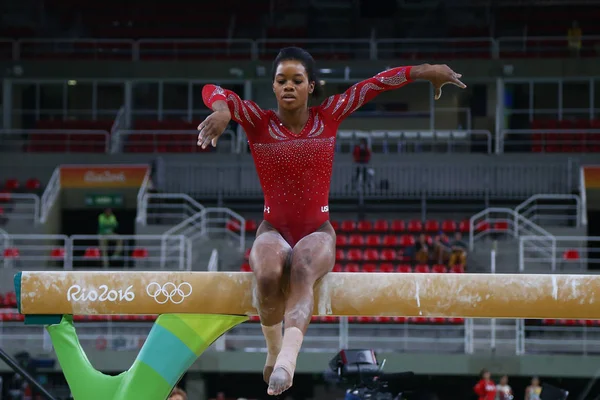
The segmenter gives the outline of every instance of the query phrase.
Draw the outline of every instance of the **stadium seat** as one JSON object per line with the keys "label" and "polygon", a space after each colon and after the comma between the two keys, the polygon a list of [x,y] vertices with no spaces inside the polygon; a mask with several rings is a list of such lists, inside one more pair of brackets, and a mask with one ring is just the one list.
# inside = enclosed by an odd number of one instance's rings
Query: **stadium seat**
{"label": "stadium seat", "polygon": [[411,235],[405,234],[400,237],[400,245],[403,247],[410,247],[415,245],[415,240],[413,236]]}
{"label": "stadium seat", "polygon": [[337,263],[334,265],[334,269],[333,267],[332,272],[342,272],[343,269],[342,264],[338,263]]}
{"label": "stadium seat", "polygon": [[373,226],[371,222],[367,220],[360,220],[357,225],[357,229],[362,232],[370,232],[373,230]]}
{"label": "stadium seat", "polygon": [[497,232],[503,233],[507,232],[509,228],[509,224],[508,221],[496,221],[494,224],[494,230]]}
{"label": "stadium seat", "polygon": [[423,231],[423,226],[421,221],[419,220],[410,220],[408,224],[408,231],[411,233],[419,233]]}
{"label": "stadium seat", "polygon": [[59,247],[51,250],[50,254],[50,258],[54,260],[64,260],[65,258],[65,248],[63,247]]}
{"label": "stadium seat", "polygon": [[17,307],[17,298],[15,292],[8,292],[5,296],[4,301],[5,301],[4,305],[10,308],[14,308]]}
{"label": "stadium seat", "polygon": [[28,179],[25,184],[26,189],[30,191],[34,191],[39,189],[41,188],[41,184],[39,179],[35,178],[30,178],[32,179]]}
{"label": "stadium seat", "polygon": [[381,246],[381,239],[379,235],[375,235],[371,234],[366,236],[366,245],[369,247],[376,247]]}
{"label": "stadium seat", "polygon": [[418,273],[429,273],[430,271],[430,269],[428,265],[424,264],[420,264],[416,266],[415,267],[415,272]]}
{"label": "stadium seat", "polygon": [[349,245],[352,246],[364,246],[364,238],[362,235],[358,234],[351,234],[349,238]]}
{"label": "stadium seat", "polygon": [[363,254],[363,259],[366,261],[378,261],[380,257],[379,256],[378,250],[374,249],[366,249]]}
{"label": "stadium seat", "polygon": [[254,232],[257,230],[258,226],[256,221],[251,219],[245,221],[245,231],[248,232]]}
{"label": "stadium seat", "polygon": [[388,231],[389,229],[389,225],[387,220],[376,220],[374,223],[373,227],[373,231],[381,233],[384,233]]}
{"label": "stadium seat", "polygon": [[385,235],[383,239],[383,246],[386,247],[394,247],[398,246],[398,237],[395,235]]}
{"label": "stadium seat", "polygon": [[425,222],[425,226],[424,228],[425,232],[432,233],[438,233],[440,230],[440,226],[438,221],[436,220],[428,220]]}
{"label": "stadium seat", "polygon": [[382,263],[379,268],[380,272],[388,273],[392,273],[394,272],[394,268],[393,264],[389,263]]}
{"label": "stadium seat", "polygon": [[463,267],[456,265],[458,266],[453,266],[450,268],[450,272],[453,273],[463,273],[465,272]]}
{"label": "stadium seat", "polygon": [[344,235],[337,235],[336,238],[336,246],[339,247],[343,247],[348,245],[348,237]]}
{"label": "stadium seat", "polygon": [[336,252],[336,261],[344,261],[346,258],[346,256],[343,250],[337,249]]}
{"label": "stadium seat", "polygon": [[3,255],[5,259],[17,259],[20,257],[20,253],[18,248],[14,247],[8,247],[4,249]]}
{"label": "stadium seat", "polygon": [[349,261],[357,261],[359,262],[363,260],[363,254],[362,250],[358,249],[352,249],[348,251],[346,255],[346,259]]}
{"label": "stadium seat", "polygon": [[391,231],[396,233],[405,232],[406,230],[405,222],[402,220],[393,220],[390,227]]}
{"label": "stadium seat", "polygon": [[84,259],[89,259],[87,260],[96,259],[100,259],[101,257],[101,252],[99,248],[95,247],[87,247],[84,253]]}
{"label": "stadium seat", "polygon": [[452,233],[456,231],[457,231],[457,225],[455,221],[451,220],[447,220],[443,221],[441,229],[444,233]]}
{"label": "stadium seat", "polygon": [[369,263],[365,264],[364,264],[362,268],[363,272],[371,273],[373,272],[377,272],[377,268],[375,264]]}
{"label": "stadium seat", "polygon": [[147,248],[140,247],[136,247],[132,252],[131,257],[134,259],[139,259],[137,260],[143,259],[147,259],[149,254]]}
{"label": "stadium seat", "polygon": [[360,268],[359,264],[355,263],[348,263],[344,268],[344,272],[353,273],[355,273],[360,272]]}
{"label": "stadium seat", "polygon": [[241,267],[241,272],[252,272],[252,271],[251,267],[249,263],[243,263]]}
{"label": "stadium seat", "polygon": [[381,252],[380,259],[383,261],[393,261],[397,260],[397,254],[395,250],[391,249],[383,249]]}
{"label": "stadium seat", "polygon": [[469,233],[470,231],[470,221],[468,220],[464,220],[459,223],[459,231],[462,233]]}
{"label": "stadium seat", "polygon": [[578,250],[576,249],[568,249],[563,252],[562,259],[565,261],[578,261],[580,258],[580,254]]}
{"label": "stadium seat", "polygon": [[402,264],[398,266],[396,270],[399,273],[411,273],[412,271],[412,269],[410,265],[406,264]]}
{"label": "stadium seat", "polygon": [[245,260],[249,260],[250,255],[251,251],[251,248],[248,248],[245,250],[244,257]]}
{"label": "stadium seat", "polygon": [[4,190],[9,191],[14,191],[18,189],[19,189],[20,185],[18,179],[12,178],[6,179],[4,189]]}
{"label": "stadium seat", "polygon": [[356,231],[356,222],[352,220],[343,220],[341,224],[340,229],[342,232],[351,233]]}
{"label": "stadium seat", "polygon": [[445,265],[441,265],[437,264],[439,265],[434,265],[431,270],[434,273],[447,273],[448,271],[447,267]]}

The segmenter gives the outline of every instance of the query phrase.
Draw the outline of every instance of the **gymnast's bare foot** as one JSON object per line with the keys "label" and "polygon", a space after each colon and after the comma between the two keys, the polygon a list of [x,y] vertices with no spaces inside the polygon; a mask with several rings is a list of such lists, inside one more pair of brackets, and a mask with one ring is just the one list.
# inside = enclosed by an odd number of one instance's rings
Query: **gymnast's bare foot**
{"label": "gymnast's bare foot", "polygon": [[263,378],[265,383],[269,384],[270,378],[273,372],[274,367],[273,366],[265,365],[263,371]]}
{"label": "gymnast's bare foot", "polygon": [[267,392],[270,395],[276,396],[281,394],[287,390],[292,386],[293,382],[293,376],[289,373],[282,367],[276,367],[270,376],[269,385]]}

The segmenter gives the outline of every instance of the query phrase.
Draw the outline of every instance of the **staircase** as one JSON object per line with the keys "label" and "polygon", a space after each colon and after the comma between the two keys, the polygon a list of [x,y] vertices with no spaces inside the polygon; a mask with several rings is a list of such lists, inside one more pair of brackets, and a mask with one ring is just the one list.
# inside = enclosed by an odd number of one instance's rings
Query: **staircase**
{"label": "staircase", "polygon": [[[227,208],[207,208],[185,194],[146,194],[138,207],[137,234],[144,233],[163,234],[163,251],[166,259],[177,256],[181,251],[180,241],[179,237],[184,235],[186,242],[184,257],[187,270],[194,270],[205,269],[214,249],[219,253],[219,268],[239,261],[245,248],[245,220],[242,216]],[[242,228],[239,233],[229,229],[231,221]]]}

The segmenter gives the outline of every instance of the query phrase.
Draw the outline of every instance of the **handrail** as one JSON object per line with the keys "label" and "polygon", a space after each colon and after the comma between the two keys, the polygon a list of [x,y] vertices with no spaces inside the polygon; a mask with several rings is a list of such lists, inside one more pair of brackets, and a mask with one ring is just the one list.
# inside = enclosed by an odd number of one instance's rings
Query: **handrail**
{"label": "handrail", "polygon": [[[197,210],[194,210],[194,214],[188,217],[182,221],[179,225],[183,223],[188,219],[193,217],[197,213],[203,210],[205,207],[194,199],[188,195],[184,193],[146,193],[142,196],[141,203],[138,196],[138,213],[136,217],[136,221],[144,225],[148,224],[147,223],[147,212],[150,199],[180,199],[185,201],[191,204]],[[174,227],[170,229],[171,231]]]}
{"label": "handrail", "polygon": [[55,202],[60,192],[60,167],[56,167],[42,195],[41,202],[41,214],[40,221],[43,225],[47,221],[49,213]]}
{"label": "handrail", "polygon": [[[197,217],[201,219],[201,231],[195,234],[192,239],[198,235],[202,235],[210,233],[211,231],[231,234],[235,234],[228,229],[227,225],[231,218],[237,219],[240,228],[239,232],[239,250],[244,252],[245,246],[245,231],[246,221],[244,217],[229,208],[217,207],[212,207],[210,208],[206,208],[199,213]],[[216,219],[217,222],[223,222],[223,228],[214,228],[207,226],[211,219],[206,215],[210,213],[224,213],[231,217],[224,220],[220,219]]]}
{"label": "handrail", "polygon": [[[196,54],[212,55],[243,56],[250,60],[258,60],[262,48],[298,42],[298,38],[236,39],[225,38],[219,39],[162,39],[148,38],[136,40],[129,39],[59,38],[45,39],[33,38],[14,40],[1,40],[11,49],[13,62],[25,59],[35,59],[36,53],[61,52],[67,55],[75,54],[78,49],[68,46],[46,46],[50,44],[86,44],[97,50],[91,53],[88,48],[85,53],[86,58],[98,60],[109,54],[112,60],[116,57],[125,60],[138,61],[146,57],[169,54],[175,59],[192,51]],[[516,51],[520,53],[529,51],[528,44],[548,44],[547,48],[533,47],[536,54],[547,50],[556,51],[556,44],[565,44],[564,51],[568,52],[566,36],[514,36],[512,37],[426,38],[383,39],[370,38],[360,39],[302,39],[303,44],[316,54],[331,54],[337,51],[346,52],[362,51],[369,59],[374,60],[387,57],[386,52],[398,51],[398,44],[407,53],[451,53],[455,51],[476,53],[495,59],[501,58],[503,51]],[[600,36],[584,35],[581,39],[584,47],[599,40]],[[222,46],[206,48],[201,46],[190,50],[190,44],[222,44]],[[465,44],[478,44],[475,46],[460,46]]]}
{"label": "handrail", "polygon": [[581,222],[583,211],[582,213],[581,200],[580,196],[572,194],[538,194],[533,196],[532,196],[517,206],[514,210],[517,214],[524,216],[522,211],[528,206],[534,202],[540,200],[575,200],[576,204],[576,213],[577,211],[576,220],[576,226],[579,227]]}
{"label": "handrail", "polygon": [[138,210],[136,218],[136,222],[141,224],[146,225],[147,219],[146,220],[147,214],[147,201],[146,197],[149,186],[150,180],[150,171],[147,172],[141,185],[137,195],[137,210]]}
{"label": "handrail", "polygon": [[[130,135],[149,135],[146,139],[152,139],[138,142],[133,144],[146,145],[152,145],[154,146],[168,144],[187,144],[187,142],[183,143],[179,143],[171,141],[167,143],[161,142],[156,142],[150,135],[164,136],[179,135],[185,134],[190,136],[189,145],[192,146],[196,146],[196,142],[195,138],[198,134],[198,130],[188,129],[160,129],[156,130],[144,129],[138,129],[134,130],[130,129],[118,129],[113,136],[113,147],[112,151],[116,153],[121,152],[127,152],[125,144],[132,144],[123,139]],[[230,137],[230,149],[233,154],[235,151],[238,134],[231,129],[226,129],[222,134],[222,139]]]}
{"label": "handrail", "polygon": [[[32,209],[33,207],[33,214],[32,219],[34,224],[38,224],[41,222],[40,217],[40,199],[38,195],[31,193],[9,193],[5,195],[0,195],[1,197],[5,196],[10,199],[19,200],[19,199],[24,200],[31,200],[33,204]],[[29,219],[31,214],[28,213],[27,219]],[[15,214],[15,217],[18,218],[19,214]],[[20,219],[26,219],[25,217]]]}
{"label": "handrail", "polygon": [[[532,136],[535,134],[541,134],[541,144],[561,144],[563,143],[568,144],[569,142],[564,141],[563,138],[556,140],[550,140],[546,138],[546,135],[556,134],[577,135],[585,135],[600,134],[600,129],[565,129],[558,127],[555,129],[504,129],[500,131],[500,151],[504,152],[506,147],[506,142],[511,135],[527,135]],[[584,111],[589,111],[589,108],[580,110]],[[534,112],[539,113],[539,109]],[[596,141],[591,141],[592,143],[596,143]],[[550,110],[554,112],[558,110]],[[519,143],[523,143],[523,141],[519,141]],[[516,144],[516,141],[511,142]],[[529,110],[525,111],[529,113]]]}
{"label": "handrail", "polygon": [[[108,131],[99,129],[76,129],[71,128],[67,129],[0,129],[0,135],[14,135],[21,141],[28,142],[30,146],[32,143],[41,145],[50,144],[65,144],[67,153],[70,149],[70,146],[74,144],[84,143],[91,143],[82,140],[87,135],[100,135],[103,137],[101,145],[104,147],[104,152],[108,153],[110,149],[110,134]],[[45,135],[60,135],[65,137],[62,141],[58,141],[53,138],[46,140],[40,137]],[[25,134],[30,135],[38,135],[41,136],[32,141],[32,138],[21,139],[21,135]],[[93,144],[100,144],[100,140],[91,142]],[[79,138],[71,138],[70,135],[77,135]]]}
{"label": "handrail", "polygon": [[207,271],[212,272],[214,272],[218,271],[219,254],[217,249],[213,249],[208,263],[207,270]]}
{"label": "handrail", "polygon": [[585,181],[585,167],[583,166],[581,167],[580,168],[580,185],[581,203],[582,215],[581,222],[583,226],[587,226],[588,221],[587,220],[587,197]]}

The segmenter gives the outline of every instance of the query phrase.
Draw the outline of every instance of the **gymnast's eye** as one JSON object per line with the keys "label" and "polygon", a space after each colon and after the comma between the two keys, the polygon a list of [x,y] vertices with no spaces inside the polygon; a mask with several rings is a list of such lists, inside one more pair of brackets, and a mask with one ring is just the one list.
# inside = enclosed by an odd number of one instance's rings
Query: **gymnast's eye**
{"label": "gymnast's eye", "polygon": [[285,80],[278,80],[277,83],[281,85],[284,85],[285,84]]}

